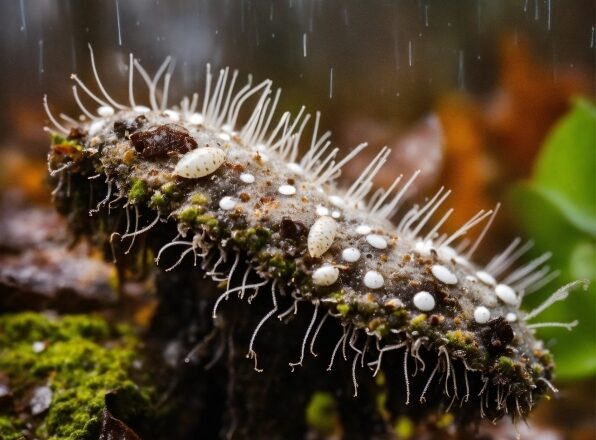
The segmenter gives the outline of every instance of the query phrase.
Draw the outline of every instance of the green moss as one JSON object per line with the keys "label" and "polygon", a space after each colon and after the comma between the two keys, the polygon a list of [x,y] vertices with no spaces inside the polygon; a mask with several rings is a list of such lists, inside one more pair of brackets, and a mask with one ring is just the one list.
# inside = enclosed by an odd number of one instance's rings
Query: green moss
{"label": "green moss", "polygon": [[218,220],[214,216],[206,214],[203,215],[200,215],[196,217],[196,223],[202,225],[203,225],[210,229],[216,229],[219,223]]}
{"label": "green moss", "polygon": [[331,394],[326,392],[315,392],[312,396],[306,408],[305,417],[307,425],[323,434],[329,434],[333,432],[337,426],[338,422],[338,417],[335,400]]}
{"label": "green moss", "polygon": [[129,202],[132,204],[138,204],[143,202],[147,197],[147,186],[145,182],[141,179],[137,178],[133,178],[131,187],[128,193]]}
{"label": "green moss", "polygon": [[280,255],[273,255],[269,260],[269,266],[271,271],[276,274],[283,277],[290,277],[295,273],[296,269],[296,264],[294,260],[287,259]]}
{"label": "green moss", "polygon": [[[149,404],[149,392],[139,388],[130,378],[131,365],[136,358],[136,342],[129,332],[125,335],[111,328],[102,319],[88,316],[68,316],[58,319],[41,314],[25,313],[0,316],[0,372],[8,376],[16,402],[37,386],[48,385],[52,389],[53,397],[44,421],[38,428],[36,434],[39,438],[58,439],[88,439],[97,438],[99,432],[101,413],[105,405],[105,394],[116,392],[115,402],[123,401],[122,412],[117,415],[123,418],[146,412]],[[44,340],[47,349],[38,353],[33,351],[31,343]],[[11,416],[0,412],[0,418]],[[0,424],[0,434],[5,428]]]}
{"label": "green moss", "polygon": [[515,361],[508,357],[504,356],[500,356],[498,360],[498,368],[500,372],[504,374],[509,376],[515,373],[516,365]]}
{"label": "green moss", "polygon": [[196,205],[203,206],[207,205],[209,202],[209,198],[202,193],[195,193],[190,197],[190,201],[191,203]]}
{"label": "green moss", "polygon": [[452,331],[447,331],[446,336],[447,340],[450,347],[456,349],[468,350],[474,346],[475,341],[475,337],[472,332],[459,330]]}
{"label": "green moss", "polygon": [[350,304],[344,303],[340,303],[342,304],[338,304],[337,307],[338,312],[342,317],[346,317],[348,315],[352,308]]}
{"label": "green moss", "polygon": [[182,209],[178,212],[177,216],[179,220],[190,226],[194,225],[195,222],[200,213],[200,209],[194,206],[190,206]]}
{"label": "green moss", "polygon": [[414,317],[410,320],[410,325],[411,325],[413,329],[418,330],[424,327],[426,323],[427,315],[423,313],[421,313]]}
{"label": "green moss", "polygon": [[255,254],[263,248],[268,242],[271,236],[271,232],[267,229],[259,227],[254,228],[250,228],[243,230],[237,230],[233,232],[233,239],[246,250]]}
{"label": "green moss", "polygon": [[410,439],[414,434],[415,427],[413,421],[409,417],[405,416],[400,416],[395,423],[394,429],[396,435],[398,439]]}
{"label": "green moss", "polygon": [[14,418],[0,415],[0,439],[7,440],[19,440],[24,438],[20,430],[17,425],[18,422]]}
{"label": "green moss", "polygon": [[174,182],[168,182],[164,184],[163,184],[160,189],[163,194],[167,196],[169,196],[173,194],[176,188],[176,186]]}
{"label": "green moss", "polygon": [[52,132],[50,136],[52,145],[64,145],[69,146],[74,148],[78,151],[82,151],[82,146],[77,143],[76,141],[72,140],[70,140],[57,133],[53,132]]}
{"label": "green moss", "polygon": [[166,200],[162,192],[158,190],[151,196],[150,203],[149,201],[150,206],[157,208],[163,208],[166,204]]}

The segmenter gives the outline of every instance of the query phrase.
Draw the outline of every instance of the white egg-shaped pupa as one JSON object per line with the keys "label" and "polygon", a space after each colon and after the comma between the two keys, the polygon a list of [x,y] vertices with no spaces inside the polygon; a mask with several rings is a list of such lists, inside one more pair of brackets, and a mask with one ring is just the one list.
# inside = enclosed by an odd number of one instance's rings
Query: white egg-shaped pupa
{"label": "white egg-shaped pupa", "polygon": [[218,148],[212,147],[206,147],[193,150],[187,153],[179,160],[174,169],[174,174],[186,178],[200,178],[211,174],[217,170],[225,161],[226,155],[224,151]]}
{"label": "white egg-shaped pupa", "polygon": [[309,254],[313,257],[321,257],[331,246],[335,238],[337,231],[337,222],[331,217],[327,216],[319,217],[309,230],[307,242]]}

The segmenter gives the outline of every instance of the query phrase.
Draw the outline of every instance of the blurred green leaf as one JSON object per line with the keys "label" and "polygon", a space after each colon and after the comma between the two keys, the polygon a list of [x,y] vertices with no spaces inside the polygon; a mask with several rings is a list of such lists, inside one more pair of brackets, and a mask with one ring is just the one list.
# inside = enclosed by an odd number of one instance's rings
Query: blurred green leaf
{"label": "blurred green leaf", "polygon": [[[562,272],[556,283],[560,285],[576,279],[587,279],[592,281],[587,292],[581,291],[573,292],[566,301],[556,303],[539,316],[538,322],[569,322],[577,319],[581,322],[572,332],[555,328],[540,329],[539,336],[545,340],[555,355],[558,377],[564,379],[576,379],[596,373],[596,144],[596,106],[584,100],[577,100],[570,112],[557,123],[545,143],[537,162],[533,178],[529,182],[516,186],[510,194],[519,220],[529,236],[535,240],[535,255],[545,251],[552,251],[551,267]],[[526,298],[524,305],[528,310],[542,302],[555,289],[552,282],[549,288]]]}
{"label": "blurred green leaf", "polygon": [[579,216],[577,226],[584,225],[589,220],[589,232],[596,234],[596,106],[592,103],[582,99],[578,99],[570,112],[557,123],[543,146],[534,171],[533,184],[542,190],[548,190],[549,197],[557,204],[563,204],[563,212],[575,225],[576,216]]}

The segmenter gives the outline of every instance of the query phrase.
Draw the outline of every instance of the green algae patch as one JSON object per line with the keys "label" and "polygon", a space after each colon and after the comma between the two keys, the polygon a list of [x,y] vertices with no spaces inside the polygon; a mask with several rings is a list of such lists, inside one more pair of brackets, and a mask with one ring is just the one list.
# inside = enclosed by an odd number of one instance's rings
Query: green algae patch
{"label": "green algae patch", "polygon": [[113,396],[112,400],[120,411],[117,415],[125,421],[148,413],[150,390],[139,387],[131,378],[134,362],[139,359],[136,350],[137,343],[131,332],[112,328],[103,319],[84,315],[67,316],[59,318],[33,312],[0,316],[0,373],[8,378],[13,403],[0,408],[0,438],[11,438],[11,431],[20,432],[17,425],[22,420],[31,417],[31,409],[22,403],[35,387],[48,386],[52,393],[48,408],[41,413],[42,419],[35,417],[33,432],[37,438],[57,440],[95,439],[99,436],[102,412],[106,404],[106,395]]}

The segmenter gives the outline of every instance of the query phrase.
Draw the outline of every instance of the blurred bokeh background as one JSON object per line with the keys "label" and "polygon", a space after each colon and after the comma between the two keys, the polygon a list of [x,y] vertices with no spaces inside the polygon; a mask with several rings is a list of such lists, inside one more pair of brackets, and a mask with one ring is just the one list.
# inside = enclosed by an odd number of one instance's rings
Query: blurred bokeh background
{"label": "blurred bokeh background", "polygon": [[[41,103],[46,92],[55,111],[76,115],[68,77],[71,72],[92,81],[87,44],[92,44],[104,82],[118,99],[126,96],[128,53],[132,53],[152,72],[168,54],[174,56],[176,67],[171,94],[175,99],[202,89],[206,62],[217,68],[229,65],[260,80],[270,77],[283,91],[281,108],[321,110],[323,127],[333,131],[336,146],[347,149],[367,139],[372,145],[370,156],[385,144],[394,148],[390,163],[378,177],[378,184],[389,184],[398,172],[424,171],[412,197],[426,196],[441,184],[454,189],[450,202],[456,211],[446,227],[452,229],[479,210],[503,202],[501,213],[478,254],[481,262],[519,235],[536,239],[528,258],[552,250],[551,266],[560,270],[559,278],[527,300],[534,305],[559,284],[578,278],[595,279],[596,192],[595,125],[595,6],[593,0],[434,0],[373,1],[127,0],[5,0],[0,3],[0,183],[4,226],[16,217],[8,206],[17,200],[22,206],[47,204],[51,197],[44,184],[47,137],[42,128],[47,122]],[[596,350],[596,296],[594,282],[588,292],[575,292],[569,300],[552,308],[545,319],[559,321],[581,320],[579,327],[569,334],[564,328],[542,333],[558,362],[561,392],[555,400],[544,404],[532,422],[538,431],[556,438],[594,438]],[[346,169],[343,178],[352,179],[368,158],[365,154]]]}

